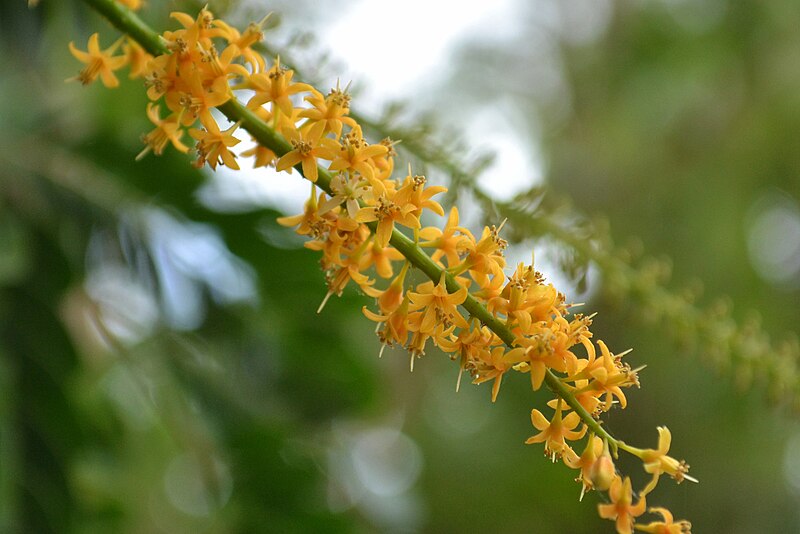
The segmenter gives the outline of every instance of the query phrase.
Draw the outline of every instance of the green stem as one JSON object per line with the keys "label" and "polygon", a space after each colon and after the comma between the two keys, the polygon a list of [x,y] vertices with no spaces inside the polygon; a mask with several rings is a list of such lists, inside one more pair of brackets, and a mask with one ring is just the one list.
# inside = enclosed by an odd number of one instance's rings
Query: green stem
{"label": "green stem", "polygon": [[132,11],[113,0],[83,0],[102,15],[116,28],[129,36],[139,43],[147,52],[153,55],[161,55],[169,52],[163,39],[145,23]]}
{"label": "green stem", "polygon": [[[167,53],[168,49],[161,38],[136,15],[113,0],[83,0],[108,19],[116,28],[132,37],[150,53],[156,55]],[[267,124],[234,98],[217,108],[231,121],[237,122],[263,146],[269,148],[279,157],[292,150],[292,146],[280,135]],[[615,449],[618,442],[586,410],[558,377],[548,369],[544,378],[549,388],[575,411],[590,430],[610,443]],[[399,230],[395,229],[389,242],[408,259],[407,260],[435,282],[441,278],[442,270],[421,248]],[[469,294],[462,306],[474,317],[489,328],[509,347],[514,347],[515,336],[505,324],[490,313],[486,309],[479,301]],[[332,176],[329,170],[319,167],[316,184],[329,194],[333,194],[330,187]],[[446,287],[451,294],[462,288],[451,274],[446,272]],[[301,164],[294,167],[302,174]],[[376,224],[372,223],[370,227],[374,231]]]}

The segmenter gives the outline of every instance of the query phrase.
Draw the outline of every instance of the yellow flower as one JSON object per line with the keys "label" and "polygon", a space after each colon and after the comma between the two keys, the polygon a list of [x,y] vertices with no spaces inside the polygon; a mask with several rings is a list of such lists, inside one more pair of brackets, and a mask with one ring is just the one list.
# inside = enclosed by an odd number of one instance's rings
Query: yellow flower
{"label": "yellow flower", "polygon": [[173,112],[178,113],[184,110],[182,123],[186,126],[193,124],[199,118],[203,126],[208,129],[215,127],[215,121],[209,110],[221,105],[231,99],[232,95],[226,76],[215,77],[209,87],[204,86],[199,70],[195,70],[186,76],[179,77],[185,86],[185,90],[174,90],[166,93],[166,103]]}
{"label": "yellow flower", "polygon": [[390,312],[384,315],[380,315],[368,310],[366,306],[362,307],[362,311],[367,318],[376,322],[383,323],[383,327],[377,333],[382,345],[381,354],[386,345],[392,346],[396,343],[401,345],[405,345],[409,332],[409,301],[406,296],[397,308]]}
{"label": "yellow flower", "polygon": [[221,20],[214,20],[213,24],[217,29],[214,34],[225,38],[229,44],[236,45],[240,50],[245,61],[249,63],[254,73],[264,71],[266,67],[266,63],[262,55],[250,48],[254,44],[262,40],[264,36],[263,28],[271,14],[268,14],[257,23],[250,23],[247,27],[244,32],[240,32]]}
{"label": "yellow flower", "polygon": [[508,245],[507,241],[501,238],[499,234],[502,227],[502,223],[499,228],[494,226],[484,228],[481,238],[476,242],[471,241],[463,242],[464,250],[459,252],[466,252],[467,257],[459,268],[459,272],[470,270],[479,273],[491,273],[497,268],[501,269],[505,267],[505,259],[503,256],[503,252]]}
{"label": "yellow flower", "polygon": [[689,480],[696,483],[698,480],[688,475],[689,465],[683,460],[679,461],[667,455],[671,445],[671,433],[668,428],[664,426],[657,427],[657,428],[659,436],[657,449],[640,449],[629,447],[631,453],[639,457],[644,464],[645,471],[654,475],[652,480],[643,491],[643,493],[649,493],[656,485],[658,478],[661,474],[667,474],[680,483],[684,480]]}
{"label": "yellow flower", "polygon": [[316,238],[321,237],[324,229],[324,221],[319,214],[319,203],[324,197],[324,192],[320,192],[318,198],[316,194],[315,186],[312,186],[312,194],[306,202],[304,206],[304,212],[298,215],[282,217],[277,218],[278,224],[288,227],[298,226],[296,233],[300,235],[308,235]]}
{"label": "yellow flower", "polygon": [[239,170],[239,166],[235,159],[235,155],[227,149],[234,146],[241,141],[233,136],[233,131],[238,127],[238,123],[231,126],[228,130],[221,132],[215,121],[212,121],[204,130],[192,129],[189,132],[192,137],[198,141],[196,148],[199,156],[195,164],[199,167],[208,163],[212,170],[216,169],[217,164],[221,163],[232,169]]}
{"label": "yellow flower", "polygon": [[276,160],[276,154],[270,149],[258,144],[245,151],[241,152],[241,155],[246,157],[253,156],[255,157],[253,168],[266,167],[273,164]]}
{"label": "yellow flower", "polygon": [[183,66],[189,66],[193,63],[196,64],[201,59],[204,52],[213,46],[210,38],[216,35],[213,28],[214,14],[205,7],[199,11],[196,18],[181,12],[171,12],[170,17],[178,21],[185,29],[172,32],[164,32],[163,37],[170,49],[181,61]]}
{"label": "yellow flower", "polygon": [[554,338],[554,334],[546,328],[536,328],[540,331],[530,332],[528,335],[516,338],[515,344],[524,348],[526,357],[524,364],[520,366],[519,370],[523,372],[530,372],[531,384],[533,390],[538,390],[543,382],[547,369],[551,368],[559,371],[563,371],[564,365],[562,360],[553,352],[552,342]]}
{"label": "yellow flower", "polygon": [[575,412],[570,412],[567,416],[562,418],[562,402],[560,398],[552,421],[548,421],[540,411],[536,409],[531,410],[531,421],[534,427],[541,431],[540,433],[527,439],[525,443],[529,444],[545,442],[545,451],[551,454],[554,460],[567,446],[564,440],[577,440],[582,438],[586,431],[585,425],[579,432],[574,430],[581,422],[580,416]]}
{"label": "yellow flower", "polygon": [[[202,66],[205,75],[211,80],[221,77],[225,78],[227,83],[228,78],[239,77],[247,78],[250,74],[244,66],[231,62],[240,55],[240,49],[235,45],[230,45],[225,48],[221,54],[217,54],[216,49],[212,47],[204,52]],[[206,81],[206,84],[213,85],[213,82]]]}
{"label": "yellow flower", "polygon": [[366,238],[369,234],[369,230],[348,218],[339,216],[333,212],[329,212],[323,216],[321,228],[319,228],[318,239],[305,244],[307,249],[323,251],[322,268],[326,269],[330,266],[343,266],[342,255],[346,256],[355,266],[359,265],[361,257],[367,244]]}
{"label": "yellow flower", "polygon": [[144,82],[147,89],[147,95],[149,99],[155,101],[162,97],[166,93],[172,91],[176,85],[177,79],[175,65],[175,59],[170,53],[150,59],[147,63],[144,76]]}
{"label": "yellow flower", "polygon": [[359,222],[365,222],[378,221],[376,233],[379,242],[384,246],[389,242],[395,223],[417,230],[421,227],[420,216],[425,207],[443,216],[443,210],[437,202],[430,200],[430,197],[446,189],[436,186],[424,189],[425,180],[423,176],[409,176],[405,180],[401,188],[397,190],[387,189],[382,184],[379,192],[375,187],[380,182],[373,179],[371,183],[377,195],[377,205],[368,206],[359,210],[355,219]]}
{"label": "yellow flower", "polygon": [[493,339],[493,334],[484,327],[479,327],[470,331],[469,329],[461,329],[455,337],[451,336],[447,338],[437,339],[436,344],[445,352],[451,354],[451,359],[459,358],[459,372],[456,387],[457,392],[460,388],[461,378],[464,370],[469,366],[474,367],[474,361],[481,357],[479,355],[487,351]]}
{"label": "yellow flower", "polygon": [[426,177],[419,175],[411,176],[411,169],[409,164],[409,173],[405,178],[400,188],[395,195],[394,200],[397,204],[407,206],[414,206],[413,214],[418,218],[421,216],[423,209],[428,209],[440,216],[444,216],[444,211],[439,203],[430,199],[435,195],[447,191],[446,187],[438,186],[425,187],[426,181]]}
{"label": "yellow flower", "polygon": [[377,200],[377,205],[361,208],[356,214],[355,220],[359,222],[367,222],[378,221],[375,234],[377,242],[382,246],[386,246],[389,242],[394,228],[395,223],[414,228],[419,228],[420,225],[419,220],[414,214],[415,207],[411,205],[402,206],[395,203],[391,197],[394,195],[388,190],[386,195],[379,196]]}
{"label": "yellow flower", "polygon": [[129,77],[132,79],[142,77],[147,70],[147,64],[153,57],[148,53],[134,40],[129,37],[125,41],[123,48],[127,58],[127,62],[130,68]]}
{"label": "yellow flower", "polygon": [[643,495],[639,500],[636,505],[632,505],[632,491],[630,477],[625,477],[624,481],[617,475],[613,481],[609,490],[609,497],[612,503],[608,504],[599,504],[598,509],[600,517],[607,519],[611,519],[616,521],[616,529],[618,534],[632,534],[633,530],[634,519],[643,514],[646,508],[646,499]]}
{"label": "yellow flower", "polygon": [[393,146],[399,143],[399,141],[393,141],[388,137],[381,140],[380,144],[387,147],[387,153],[373,157],[373,164],[377,172],[376,177],[377,181],[390,180],[394,167],[394,158],[397,154],[397,153]]}
{"label": "yellow flower", "polygon": [[370,287],[364,288],[364,292],[368,295],[375,298],[381,312],[385,314],[391,313],[398,308],[405,298],[404,285],[405,276],[410,265],[407,261],[403,266],[400,273],[392,281],[386,290],[380,290]]}
{"label": "yellow flower", "polygon": [[582,388],[579,392],[593,391],[599,394],[605,393],[605,400],[603,408],[606,412],[611,406],[615,396],[624,410],[627,404],[627,400],[621,388],[635,385],[639,385],[637,373],[640,369],[632,370],[630,366],[621,362],[621,358],[630,351],[615,355],[611,353],[603,341],[598,339],[597,343],[601,351],[601,358],[597,359],[593,350],[589,352],[589,360],[581,360],[583,366],[579,372],[569,378],[569,380],[585,379],[589,380],[589,384]]}
{"label": "yellow flower", "polygon": [[457,207],[453,206],[450,211],[446,222],[442,231],[437,227],[426,227],[421,229],[418,236],[424,241],[419,244],[422,247],[431,247],[436,248],[431,257],[434,261],[438,261],[443,255],[447,260],[447,267],[454,267],[460,263],[459,251],[462,247],[462,242],[475,239],[466,228],[459,226],[459,215]]}
{"label": "yellow flower", "polygon": [[469,328],[468,324],[456,307],[465,301],[468,294],[467,288],[462,287],[453,293],[449,293],[446,287],[446,274],[442,272],[439,283],[435,285],[430,280],[417,286],[417,292],[409,291],[409,297],[411,302],[410,311],[424,310],[419,330],[424,333],[432,333],[436,325],[444,319],[461,328]]}
{"label": "yellow flower", "polygon": [[[357,172],[372,183],[375,181],[375,176],[372,159],[373,157],[387,153],[389,149],[385,146],[380,144],[370,145],[364,140],[361,134],[361,128],[358,125],[341,139],[341,147],[330,165],[330,170],[344,170]],[[321,124],[328,125],[327,121],[320,121]],[[303,112],[299,115],[303,116]]]}
{"label": "yellow flower", "polygon": [[[573,469],[581,469],[581,474],[576,481],[582,481],[582,486],[580,498],[581,501],[586,491],[590,490],[597,487],[591,473],[597,469],[597,464],[603,450],[603,440],[596,436],[592,435],[588,440],[585,448],[580,457],[575,452],[570,449],[563,456],[564,463]],[[605,490],[609,486],[597,488]],[[613,461],[611,465],[613,476]]]}
{"label": "yellow flower", "polygon": [[346,259],[343,265],[336,268],[326,273],[327,283],[329,290],[318,309],[316,313],[320,313],[328,300],[334,294],[340,296],[351,279],[362,288],[368,287],[375,282],[359,271],[358,264],[359,259],[357,254]]}
{"label": "yellow flower", "polygon": [[331,160],[334,154],[323,138],[324,128],[324,123],[315,123],[305,133],[301,130],[289,130],[285,131],[286,136],[292,144],[293,149],[280,158],[276,164],[276,170],[280,171],[287,170],[291,172],[291,168],[300,163],[302,167],[303,175],[312,182],[316,182],[318,177],[317,158]]}
{"label": "yellow flower", "polygon": [[405,347],[410,356],[410,372],[413,372],[415,359],[420,358],[425,354],[425,348],[427,341],[431,337],[429,334],[422,332],[418,329],[418,319],[420,315],[420,312],[416,312],[415,314],[411,314],[409,318],[409,329],[413,332],[410,341]]}
{"label": "yellow flower", "polygon": [[273,103],[273,113],[277,109],[287,116],[291,116],[294,108],[291,99],[291,95],[301,92],[310,92],[314,90],[310,85],[303,83],[292,83],[293,71],[283,68],[280,64],[280,57],[277,57],[273,66],[267,73],[260,72],[250,76],[244,87],[254,90],[255,94],[246,105],[251,109],[267,103]]}
{"label": "yellow flower", "polygon": [[655,534],[691,534],[691,523],[685,520],[679,520],[676,524],[670,511],[661,507],[650,507],[647,512],[661,515],[663,520],[652,522],[646,525],[635,525],[635,529],[639,531]]}
{"label": "yellow flower", "polygon": [[161,155],[168,142],[171,142],[174,147],[181,152],[185,153],[190,149],[179,140],[183,134],[178,118],[174,115],[162,120],[159,115],[159,106],[149,103],[147,106],[147,114],[149,118],[157,127],[149,133],[143,136],[142,140],[146,145],[136,158],[138,160],[142,158],[151,150],[157,155]]}
{"label": "yellow flower", "polygon": [[372,245],[368,247],[361,259],[359,266],[360,270],[365,270],[374,264],[377,274],[383,278],[389,278],[393,276],[392,261],[398,261],[406,258],[396,249],[392,247],[381,247],[374,239]]}
{"label": "yellow flower", "polygon": [[[330,91],[327,97],[315,90],[304,99],[311,104],[314,108],[303,110],[298,116],[302,118],[307,118],[314,122],[321,121],[325,122],[325,131],[333,133],[337,139],[341,136],[343,125],[346,124],[355,130],[357,127],[360,135],[360,128],[353,118],[345,116],[349,113],[350,97],[346,87],[342,90],[337,81],[337,87]],[[388,152],[388,148],[383,152]]]}
{"label": "yellow flower", "polygon": [[474,384],[479,384],[489,380],[494,379],[491,400],[495,403],[501,384],[503,375],[521,361],[524,357],[524,349],[518,348],[507,351],[504,346],[498,346],[489,351],[482,351],[478,353],[484,356],[483,361],[476,365],[475,372],[477,375],[473,381]]}
{"label": "yellow flower", "polygon": [[76,76],[67,81],[78,80],[84,85],[91,84],[99,75],[105,87],[114,88],[118,86],[119,82],[113,71],[120,69],[128,62],[127,56],[121,56],[113,57],[112,55],[122,42],[122,38],[105,50],[101,50],[99,44],[99,34],[95,33],[89,38],[86,52],[77,49],[72,41],[68,45],[72,55],[87,66]]}
{"label": "yellow flower", "polygon": [[[488,272],[474,271],[470,271],[470,276],[476,283],[478,287],[472,291],[473,296],[485,302],[487,310],[496,315],[498,314],[498,304],[502,301],[501,297],[505,284],[506,277],[502,268],[494,264],[490,264]],[[463,263],[450,268],[451,271],[462,272],[464,271]],[[470,246],[474,245],[474,239],[467,240]]]}

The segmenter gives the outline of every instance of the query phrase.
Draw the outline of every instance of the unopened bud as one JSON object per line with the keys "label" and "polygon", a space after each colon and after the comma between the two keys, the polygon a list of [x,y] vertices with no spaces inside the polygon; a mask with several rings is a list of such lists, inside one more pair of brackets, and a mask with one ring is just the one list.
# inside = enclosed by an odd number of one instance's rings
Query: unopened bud
{"label": "unopened bud", "polygon": [[612,458],[609,452],[607,441],[604,445],[603,453],[597,459],[591,467],[589,474],[590,481],[596,490],[605,491],[609,489],[616,474],[615,466]]}

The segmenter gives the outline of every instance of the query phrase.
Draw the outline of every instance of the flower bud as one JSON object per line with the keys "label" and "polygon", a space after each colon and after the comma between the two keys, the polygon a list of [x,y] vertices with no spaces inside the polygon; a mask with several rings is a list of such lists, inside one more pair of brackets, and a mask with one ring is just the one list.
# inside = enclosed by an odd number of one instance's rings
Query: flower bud
{"label": "flower bud", "polygon": [[605,491],[609,489],[616,473],[614,462],[609,452],[607,442],[605,442],[603,452],[597,459],[591,467],[589,474],[590,481],[596,490]]}

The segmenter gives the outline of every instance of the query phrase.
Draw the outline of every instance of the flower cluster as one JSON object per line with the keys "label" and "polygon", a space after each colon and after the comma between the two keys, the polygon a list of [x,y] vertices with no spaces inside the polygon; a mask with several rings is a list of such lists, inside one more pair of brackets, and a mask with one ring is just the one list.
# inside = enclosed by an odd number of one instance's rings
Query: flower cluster
{"label": "flower cluster", "polygon": [[[519,263],[508,275],[501,226],[484,227],[478,238],[460,224],[457,207],[450,210],[442,226],[426,224],[432,214],[444,218],[446,212],[434,197],[446,189],[409,170],[398,178],[393,177],[396,154],[392,139],[369,143],[357,122],[349,116],[350,94],[338,85],[325,94],[307,84],[294,81],[292,72],[275,59],[271,65],[251,47],[262,39],[263,21],[238,31],[203,8],[196,18],[180,12],[171,14],[183,27],[162,33],[165,52],[152,56],[128,37],[101,51],[96,33],[89,40],[87,53],[70,44],[71,53],[86,66],[76,79],[87,85],[99,77],[108,88],[119,84],[114,72],[128,64],[131,77],[143,77],[150,100],[146,113],[156,128],[143,136],[145,153],[161,154],[169,143],[182,153],[190,150],[181,140],[186,132],[195,140],[196,166],[239,168],[235,148],[242,121],[221,128],[211,111],[236,97],[234,91],[247,90],[246,109],[292,144],[284,150],[261,143],[237,155],[254,156],[255,167],[270,166],[290,172],[296,167],[313,185],[303,213],[278,220],[308,238],[307,248],[321,252],[328,290],[323,305],[331,295],[339,295],[351,282],[375,301],[375,308],[362,311],[374,323],[381,346],[404,346],[410,354],[410,367],[434,345],[459,362],[458,383],[465,371],[475,383],[492,382],[491,398],[494,403],[507,372],[528,373],[534,391],[546,383],[557,396],[548,404],[550,415],[533,408],[530,421],[538,431],[527,443],[543,443],[546,456],[580,472],[581,496],[590,489],[607,492],[609,503],[598,505],[601,517],[615,520],[618,533],[632,533],[635,519],[646,512],[646,497],[665,472],[679,482],[688,477],[686,464],[668,456],[671,434],[660,427],[658,449],[637,449],[613,438],[598,424],[601,413],[628,405],[624,389],[639,385],[638,372],[591,334],[592,316],[571,313],[567,299],[530,264]],[[619,475],[613,463],[619,448],[639,457],[653,478],[635,499],[630,479]],[[645,532],[689,532],[688,521],[675,522],[664,508],[650,508],[661,520],[634,527]],[[427,261],[429,281],[415,282],[409,272]],[[162,102],[168,111],[163,119],[157,102]],[[580,455],[574,443],[586,440]]]}

